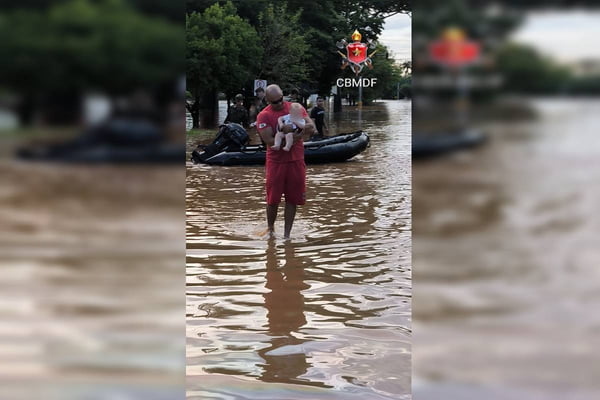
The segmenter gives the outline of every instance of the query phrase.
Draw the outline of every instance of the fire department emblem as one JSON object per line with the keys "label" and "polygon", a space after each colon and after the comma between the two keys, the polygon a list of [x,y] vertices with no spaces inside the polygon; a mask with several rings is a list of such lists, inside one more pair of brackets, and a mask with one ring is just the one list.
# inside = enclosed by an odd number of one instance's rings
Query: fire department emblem
{"label": "fire department emblem", "polygon": [[345,38],[335,44],[340,49],[346,49],[346,55],[339,51],[338,52],[342,57],[342,64],[341,68],[342,70],[349,66],[356,76],[360,73],[365,65],[370,69],[373,69],[371,57],[377,52],[377,50],[368,55],[368,49],[374,49],[376,46],[376,42],[370,39],[369,39],[367,44],[361,42],[362,36],[356,29],[352,35],[353,43],[348,44]]}

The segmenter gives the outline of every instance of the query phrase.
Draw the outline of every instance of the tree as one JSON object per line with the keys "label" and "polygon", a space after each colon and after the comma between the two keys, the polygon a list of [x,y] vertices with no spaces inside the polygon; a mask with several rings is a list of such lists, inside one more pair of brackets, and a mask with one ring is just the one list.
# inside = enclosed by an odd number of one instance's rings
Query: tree
{"label": "tree", "polygon": [[299,23],[300,11],[293,14],[287,13],[287,7],[284,2],[280,7],[268,6],[264,12],[259,16],[259,36],[262,42],[263,52],[258,78],[279,84],[283,87],[297,85],[308,78],[306,61],[308,46],[302,33]]}
{"label": "tree", "polygon": [[[169,19],[182,19],[185,13],[185,5],[181,2],[169,0],[125,0],[137,10],[148,15],[167,17]],[[38,10],[45,9],[58,4],[67,2],[70,0],[2,0],[2,6],[3,10],[26,9],[34,9]]]}
{"label": "tree", "polygon": [[[270,0],[186,0],[188,16],[195,13],[202,15],[211,8],[216,7],[222,8],[232,4],[239,17],[258,30],[257,42],[264,51],[257,55],[260,64],[258,69],[253,71],[250,58],[244,60],[230,59],[230,63],[235,64],[239,62],[247,71],[255,72],[243,86],[247,87],[253,78],[260,77],[276,83],[326,95],[340,74],[340,60],[335,43],[343,38],[349,39],[355,28],[362,32],[364,40],[371,39],[376,40],[383,28],[386,18],[397,13],[411,13],[411,0],[284,0],[277,2]],[[190,89],[191,101],[188,107],[190,111],[199,112],[195,96]],[[236,79],[236,88],[226,88],[223,81],[218,90],[229,94],[229,90],[239,90],[239,83]],[[210,73],[206,73],[211,82],[217,82]],[[188,79],[188,89],[194,86]],[[188,43],[188,56],[190,56],[190,48]]]}
{"label": "tree", "polygon": [[0,15],[0,36],[4,39],[0,49],[0,59],[11,61],[0,64],[0,85],[20,95],[24,103],[19,107],[22,123],[31,122],[31,109],[41,101],[51,106],[66,103],[64,109],[70,112],[65,121],[76,120],[81,96],[87,91],[100,91],[110,95],[128,94],[137,89],[151,89],[177,79],[183,71],[183,32],[180,27],[157,18],[143,16],[123,0],[67,0],[43,10],[17,10]]}
{"label": "tree", "polygon": [[410,75],[412,72],[412,61],[405,61],[401,63],[400,67],[403,75]]}
{"label": "tree", "polygon": [[[304,41],[308,46],[305,63],[307,68],[307,76],[303,82],[296,82],[294,86],[301,86],[315,90],[324,95],[328,95],[331,86],[339,75],[340,60],[336,50],[335,43],[342,38],[348,38],[356,28],[364,34],[365,39],[376,39],[381,32],[386,18],[397,13],[410,13],[411,7],[411,0],[289,0],[281,2],[276,2],[272,0],[232,0],[238,11],[238,15],[254,26],[258,28],[260,15],[264,15],[268,7],[281,7],[287,4],[288,14],[300,13],[295,31],[304,37]],[[187,0],[188,12],[203,10],[215,1],[222,3],[226,0]]]}
{"label": "tree", "polygon": [[526,93],[555,93],[562,89],[569,80],[570,76],[569,71],[565,68],[558,66],[551,60],[541,55],[534,49],[526,45],[509,43],[499,49],[497,56],[497,67],[502,74],[504,79],[504,85],[507,91]]}
{"label": "tree", "polygon": [[203,13],[193,12],[186,17],[186,41],[187,45],[186,62],[187,88],[192,98],[187,102],[187,107],[193,118],[194,128],[198,128],[200,124],[201,113],[204,126],[215,126],[217,94],[219,90],[226,91],[236,90],[256,74],[262,53],[257,34],[254,28],[236,14],[236,9],[230,1],[223,6],[216,4],[208,8]]}

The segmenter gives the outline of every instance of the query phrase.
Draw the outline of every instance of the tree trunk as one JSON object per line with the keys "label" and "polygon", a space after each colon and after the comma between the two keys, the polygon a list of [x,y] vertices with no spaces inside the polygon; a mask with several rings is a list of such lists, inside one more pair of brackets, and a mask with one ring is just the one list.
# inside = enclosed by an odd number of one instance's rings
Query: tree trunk
{"label": "tree trunk", "polygon": [[68,91],[50,93],[44,97],[41,110],[44,123],[51,125],[70,125],[82,123],[82,94],[76,91],[66,90]]}
{"label": "tree trunk", "polygon": [[17,114],[20,126],[27,127],[31,126],[34,122],[35,108],[35,100],[33,94],[25,94],[19,101],[15,110]]}
{"label": "tree trunk", "polygon": [[218,123],[218,93],[216,89],[212,89],[207,92],[202,96],[199,105],[199,109],[201,121],[204,128],[215,128]]}
{"label": "tree trunk", "polygon": [[333,110],[334,113],[338,113],[342,111],[342,102],[341,97],[338,93],[337,95],[334,95],[334,99]]}
{"label": "tree trunk", "polygon": [[200,127],[200,114],[199,112],[200,98],[199,96],[195,96],[194,101],[192,105],[188,105],[187,108],[191,115],[193,124],[192,129],[199,129]]}

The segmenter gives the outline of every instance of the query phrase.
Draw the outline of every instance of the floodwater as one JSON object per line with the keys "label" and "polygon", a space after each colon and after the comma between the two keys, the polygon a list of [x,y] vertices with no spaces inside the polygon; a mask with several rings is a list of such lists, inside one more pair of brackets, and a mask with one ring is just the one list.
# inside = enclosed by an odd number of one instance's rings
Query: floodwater
{"label": "floodwater", "polygon": [[490,142],[478,149],[414,165],[414,242],[413,249],[415,288],[414,316],[414,395],[416,399],[600,399],[599,363],[600,331],[600,248],[598,244],[600,183],[600,100],[550,99],[523,99],[523,106],[532,108],[539,117],[522,121],[490,123],[483,127],[490,135]]}
{"label": "floodwater", "polygon": [[0,161],[0,270],[0,399],[139,399],[168,400],[182,397],[184,388],[183,370],[185,346],[183,337],[184,283],[182,267],[184,262],[184,173],[182,167],[130,166],[126,167],[70,165],[19,162],[7,159]]}
{"label": "floodwater", "polygon": [[[410,247],[411,214],[410,101],[379,103],[363,110],[361,120],[356,109],[347,108],[337,121],[330,118],[331,134],[356,130],[360,125],[371,135],[371,147],[348,163],[307,166],[307,204],[299,208],[290,241],[282,240],[282,208],[275,226],[277,234],[273,241],[260,237],[265,228],[264,167],[215,167],[187,164],[187,396],[191,399],[319,399],[409,399],[411,368],[411,280]],[[187,139],[189,152],[198,144],[211,142],[212,137],[192,136]]]}

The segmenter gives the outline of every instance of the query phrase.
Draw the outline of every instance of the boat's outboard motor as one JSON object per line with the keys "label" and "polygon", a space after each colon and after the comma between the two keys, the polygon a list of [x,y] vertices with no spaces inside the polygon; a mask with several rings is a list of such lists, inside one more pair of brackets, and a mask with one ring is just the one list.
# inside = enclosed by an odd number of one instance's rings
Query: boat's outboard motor
{"label": "boat's outboard motor", "polygon": [[245,129],[240,125],[236,123],[232,123],[225,125],[227,129],[225,129],[224,134],[231,142],[229,145],[228,150],[238,150],[244,147],[249,141],[249,137]]}
{"label": "boat's outboard motor", "polygon": [[249,142],[249,136],[243,127],[236,123],[228,123],[230,124],[221,125],[217,136],[211,144],[203,148],[200,147],[192,152],[191,158],[194,163],[201,163],[217,154],[218,154],[224,151],[237,151],[244,147]]}

